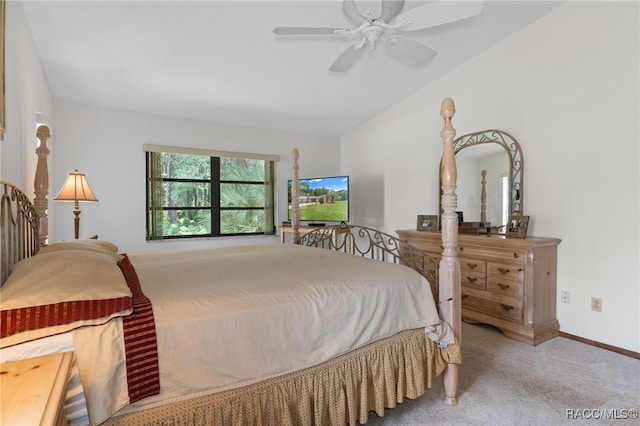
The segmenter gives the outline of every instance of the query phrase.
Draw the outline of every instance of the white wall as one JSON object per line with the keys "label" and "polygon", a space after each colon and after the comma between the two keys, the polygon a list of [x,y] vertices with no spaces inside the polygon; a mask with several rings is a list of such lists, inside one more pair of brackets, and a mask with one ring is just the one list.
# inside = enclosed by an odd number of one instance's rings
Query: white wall
{"label": "white wall", "polygon": [[[24,190],[28,196],[33,197],[33,182],[37,159],[35,152],[37,146],[36,129],[36,110],[52,118],[52,95],[22,9],[21,2],[8,1],[6,5],[5,60],[6,130],[4,141],[0,142],[0,180],[12,182]],[[48,145],[55,143],[53,136]]]}
{"label": "white wall", "polygon": [[[438,166],[441,154],[440,132],[443,122],[439,115],[441,99],[451,97],[456,101],[457,113],[453,120],[458,135],[491,128],[507,131],[520,142],[524,155],[524,213],[531,216],[529,235],[558,237],[562,239],[559,249],[558,291],[571,291],[570,304],[557,303],[558,318],[562,331],[612,345],[640,352],[639,173],[639,6],[638,2],[567,2],[533,24],[465,64],[341,138],[341,172],[352,176],[353,182],[368,182],[372,184],[353,187],[352,211],[355,221],[368,222],[390,231],[416,227],[416,214],[436,214],[438,210]],[[591,296],[603,298],[603,313],[591,312],[590,307]],[[379,204],[372,207],[368,199],[379,197]]]}
{"label": "white wall", "polygon": [[[277,201],[280,208],[277,214],[278,223],[287,218],[287,180],[292,178],[291,150],[296,146],[300,151],[300,177],[327,176],[339,173],[339,140],[334,138],[306,135],[296,133],[173,118],[162,116],[101,108],[62,102],[55,102],[56,145],[50,156],[57,172],[51,175],[52,198],[62,185],[67,174],[75,169],[85,173],[99,203],[81,203],[80,238],[87,238],[94,234],[116,243],[122,251],[132,252],[147,251],[165,251],[227,245],[278,242],[277,237],[256,237],[205,239],[186,241],[145,242],[145,156],[142,147],[144,143],[280,155],[277,171]],[[58,213],[54,232],[50,233],[50,241],[73,238],[73,205],[55,202],[53,208]]]}

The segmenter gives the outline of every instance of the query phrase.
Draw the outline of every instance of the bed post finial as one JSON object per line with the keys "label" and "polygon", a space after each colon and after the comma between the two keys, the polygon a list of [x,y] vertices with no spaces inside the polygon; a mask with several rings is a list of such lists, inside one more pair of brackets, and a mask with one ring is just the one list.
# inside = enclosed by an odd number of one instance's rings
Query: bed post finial
{"label": "bed post finial", "polygon": [[292,166],[292,186],[291,191],[292,211],[291,218],[292,242],[296,244],[300,236],[299,231],[299,180],[298,175],[299,167],[298,162],[299,156],[299,152],[297,148],[293,148],[291,153],[293,165]]}
{"label": "bed post finial", "polygon": [[[457,258],[458,244],[458,221],[456,212],[457,204],[457,196],[455,191],[457,183],[457,174],[453,144],[456,133],[450,122],[455,112],[455,105],[452,99],[447,98],[442,101],[441,108],[441,115],[445,122],[441,134],[443,145],[443,154],[441,174],[442,190],[442,244],[443,250],[439,268],[439,303],[441,317],[452,329],[459,344],[461,344],[461,293],[460,266]],[[443,375],[445,392],[445,403],[452,405],[457,404],[457,388],[459,365],[449,363]]]}
{"label": "bed post finial", "polygon": [[448,123],[450,127],[451,122],[451,118],[455,115],[455,105],[454,101],[450,98],[446,98],[442,101],[441,106],[441,115]]}
{"label": "bed post finial", "polygon": [[36,135],[40,142],[35,151],[38,157],[34,182],[34,189],[35,197],[33,202],[34,208],[38,217],[38,240],[41,247],[47,245],[48,233],[48,216],[47,212],[48,206],[48,201],[47,197],[49,188],[49,181],[47,159],[50,152],[46,144],[51,135],[49,127],[45,125],[40,125],[37,129]]}

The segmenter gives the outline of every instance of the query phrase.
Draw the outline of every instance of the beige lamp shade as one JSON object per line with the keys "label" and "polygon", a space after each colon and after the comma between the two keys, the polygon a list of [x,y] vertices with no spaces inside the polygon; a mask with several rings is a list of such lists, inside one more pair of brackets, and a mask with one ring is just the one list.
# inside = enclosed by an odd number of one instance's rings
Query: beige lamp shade
{"label": "beige lamp shade", "polygon": [[98,200],[89,187],[85,174],[80,173],[76,170],[67,176],[66,180],[62,188],[53,200],[60,201],[88,201],[97,202]]}
{"label": "beige lamp shade", "polygon": [[53,200],[60,201],[72,201],[76,203],[73,211],[74,215],[74,233],[75,239],[78,239],[79,233],[79,217],[81,212],[79,206],[79,201],[86,201],[97,202],[98,200],[90,189],[85,175],[76,170],[69,174],[62,188]]}

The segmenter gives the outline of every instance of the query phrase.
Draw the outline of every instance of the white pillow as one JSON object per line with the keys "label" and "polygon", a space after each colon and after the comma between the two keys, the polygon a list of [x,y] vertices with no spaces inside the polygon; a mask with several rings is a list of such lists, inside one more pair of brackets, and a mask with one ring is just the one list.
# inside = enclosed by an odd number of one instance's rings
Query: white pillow
{"label": "white pillow", "polygon": [[95,250],[99,245],[94,245],[88,250],[62,248],[43,251],[32,257],[24,260],[15,265],[12,272],[0,291],[0,319],[2,323],[0,327],[0,348],[30,340],[71,330],[81,326],[101,324],[114,317],[127,315],[131,312],[132,302],[132,294],[118,265],[118,261],[121,257],[109,249]]}
{"label": "white pillow", "polygon": [[108,241],[95,239],[87,239],[83,240],[78,240],[62,241],[50,244],[47,246],[40,248],[39,253],[47,253],[55,251],[74,250],[82,250],[95,251],[107,253],[118,253],[118,248],[115,244]]}

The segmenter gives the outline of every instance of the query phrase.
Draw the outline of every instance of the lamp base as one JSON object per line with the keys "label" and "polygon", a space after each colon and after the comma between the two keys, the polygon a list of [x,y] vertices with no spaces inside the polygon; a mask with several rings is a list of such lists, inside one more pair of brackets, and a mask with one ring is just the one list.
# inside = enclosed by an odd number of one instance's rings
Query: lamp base
{"label": "lamp base", "polygon": [[81,211],[78,209],[74,209],[73,214],[74,212],[74,238],[77,239],[79,238],[79,228],[80,216],[79,218]]}

